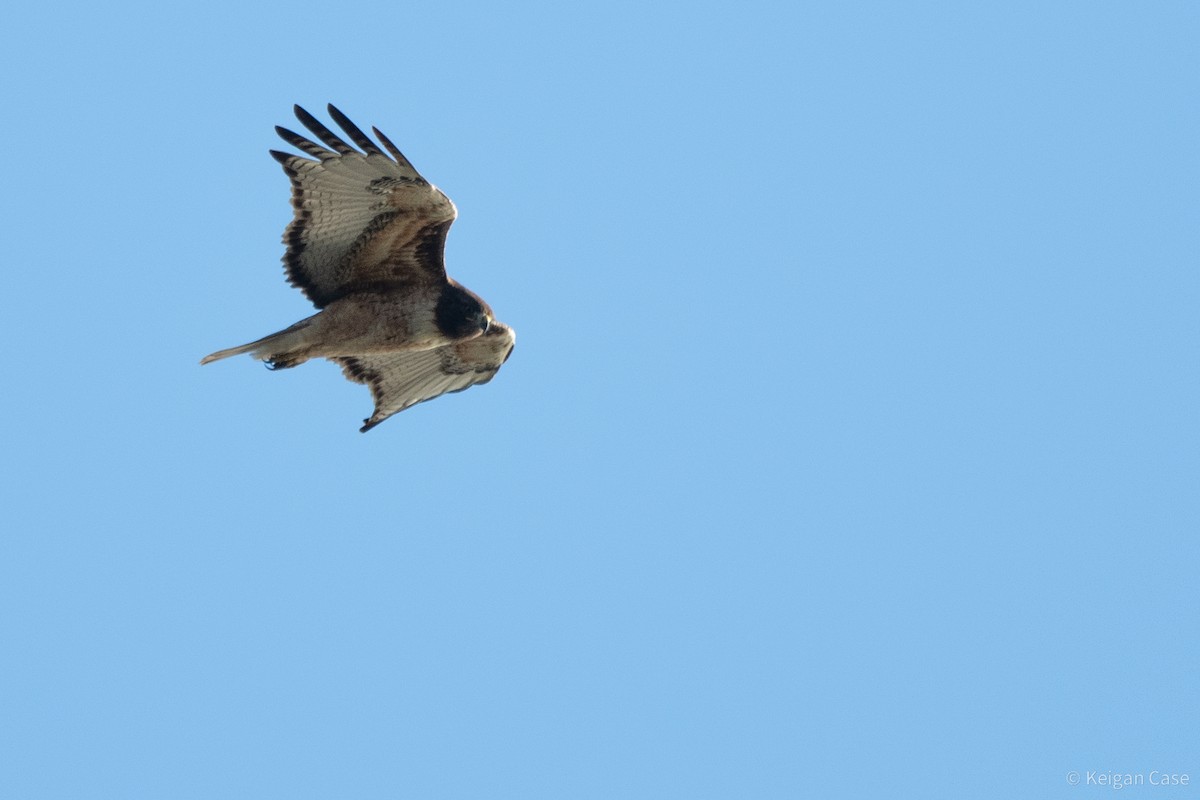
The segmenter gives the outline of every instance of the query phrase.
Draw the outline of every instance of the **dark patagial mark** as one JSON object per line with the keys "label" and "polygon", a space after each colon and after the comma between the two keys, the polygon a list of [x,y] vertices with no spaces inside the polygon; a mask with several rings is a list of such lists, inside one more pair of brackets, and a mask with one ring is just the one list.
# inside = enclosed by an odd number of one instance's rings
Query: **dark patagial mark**
{"label": "dark patagial mark", "polygon": [[429,225],[419,231],[414,246],[416,258],[419,263],[444,270],[444,252],[447,235],[452,221],[445,221]]}
{"label": "dark patagial mark", "polygon": [[398,187],[412,185],[416,182],[406,177],[387,176],[372,180],[368,185],[369,190],[376,194],[384,195],[388,194]]}

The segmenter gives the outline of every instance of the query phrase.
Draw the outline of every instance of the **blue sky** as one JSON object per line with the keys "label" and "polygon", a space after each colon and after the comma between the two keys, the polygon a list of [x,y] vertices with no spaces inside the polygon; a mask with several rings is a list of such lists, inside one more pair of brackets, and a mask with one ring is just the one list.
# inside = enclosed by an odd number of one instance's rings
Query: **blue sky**
{"label": "blue sky", "polygon": [[[0,32],[6,138],[3,203],[6,276],[0,571],[0,796],[18,798],[477,798],[1092,797],[1107,791],[1088,775],[1142,774],[1121,796],[1184,797],[1196,794],[1200,433],[1197,417],[1200,12],[1193,3],[599,4],[137,4],[22,6]],[[362,126],[378,125],[460,208],[446,251],[450,273],[483,296],[520,337],[513,356],[493,383],[416,407],[361,436],[371,398],[324,361],[273,374],[247,357],[199,368],[201,355],[283,328],[311,309],[282,279],[280,233],[290,217],[286,178],[267,152],[295,102],[319,112],[331,100]],[[1190,786],[1151,788],[1152,774],[1190,774]]]}

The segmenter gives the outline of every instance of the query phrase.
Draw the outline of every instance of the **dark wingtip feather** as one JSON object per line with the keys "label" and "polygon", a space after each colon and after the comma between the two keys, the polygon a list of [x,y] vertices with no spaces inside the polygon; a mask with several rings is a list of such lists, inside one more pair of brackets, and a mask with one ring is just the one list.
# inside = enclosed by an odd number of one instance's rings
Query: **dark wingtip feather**
{"label": "dark wingtip feather", "polygon": [[384,155],[377,145],[356,125],[342,112],[331,103],[328,106],[328,112],[334,120],[352,140],[358,146],[369,155]]}
{"label": "dark wingtip feather", "polygon": [[300,122],[329,147],[343,155],[354,153],[353,149],[312,115],[297,104],[293,109]]}
{"label": "dark wingtip feather", "polygon": [[376,127],[372,127],[372,130],[376,136],[384,145],[399,164],[415,171],[414,167],[390,139],[385,135]]}
{"label": "dark wingtip feather", "polygon": [[335,153],[282,126],[275,126],[275,130],[278,136],[286,142],[316,159],[322,160],[333,157]]}

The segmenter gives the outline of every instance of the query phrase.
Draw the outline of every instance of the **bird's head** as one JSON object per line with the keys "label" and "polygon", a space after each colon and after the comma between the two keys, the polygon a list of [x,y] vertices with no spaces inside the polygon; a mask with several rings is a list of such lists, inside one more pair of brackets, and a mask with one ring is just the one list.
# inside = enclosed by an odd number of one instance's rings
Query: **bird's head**
{"label": "bird's head", "polygon": [[469,290],[451,281],[444,291],[437,305],[436,312],[437,325],[446,336],[455,339],[468,339],[488,332],[494,319],[492,311],[486,302]]}

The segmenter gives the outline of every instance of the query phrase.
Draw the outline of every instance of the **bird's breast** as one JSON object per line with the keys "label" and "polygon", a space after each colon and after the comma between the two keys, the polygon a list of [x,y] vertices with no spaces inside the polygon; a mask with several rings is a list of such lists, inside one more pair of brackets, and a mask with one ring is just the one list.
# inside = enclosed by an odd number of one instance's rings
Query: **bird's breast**
{"label": "bird's breast", "polygon": [[351,355],[424,350],[448,343],[436,325],[434,313],[436,299],[428,292],[418,290],[406,293],[376,293],[346,296],[329,305],[319,316],[324,317],[316,334],[321,340],[317,345],[321,355]]}

